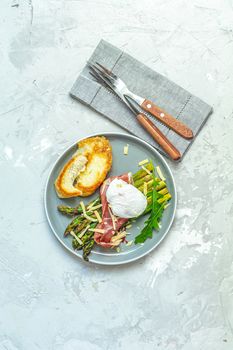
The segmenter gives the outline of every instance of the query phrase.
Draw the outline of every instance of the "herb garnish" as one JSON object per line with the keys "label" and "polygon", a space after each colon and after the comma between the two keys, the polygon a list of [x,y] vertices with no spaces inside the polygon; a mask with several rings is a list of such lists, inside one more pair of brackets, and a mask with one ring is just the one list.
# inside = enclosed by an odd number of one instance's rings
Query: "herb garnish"
{"label": "herb garnish", "polygon": [[156,186],[160,183],[156,180],[154,171],[154,167],[153,165],[152,172],[153,182],[152,191],[152,195],[151,212],[149,218],[145,221],[145,226],[141,232],[135,239],[135,244],[141,243],[145,242],[147,238],[152,238],[154,229],[157,230],[159,229],[159,222],[162,216],[166,202],[159,204],[157,200],[163,196],[156,191]]}

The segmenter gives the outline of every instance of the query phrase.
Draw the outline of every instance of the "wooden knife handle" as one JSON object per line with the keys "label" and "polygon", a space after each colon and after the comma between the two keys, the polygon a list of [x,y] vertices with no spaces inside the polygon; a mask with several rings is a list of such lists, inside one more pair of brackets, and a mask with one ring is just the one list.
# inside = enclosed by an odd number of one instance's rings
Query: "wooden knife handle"
{"label": "wooden knife handle", "polygon": [[181,154],[180,153],[175,147],[166,137],[144,114],[138,114],[137,117],[138,122],[144,127],[153,138],[161,147],[173,160],[177,160],[181,158]]}
{"label": "wooden knife handle", "polygon": [[189,128],[183,123],[170,115],[166,112],[161,109],[152,102],[152,101],[148,100],[144,100],[144,101],[141,105],[142,108],[146,111],[147,111],[154,116],[165,125],[170,128],[181,136],[187,139],[192,139],[193,137],[193,133],[191,129]]}

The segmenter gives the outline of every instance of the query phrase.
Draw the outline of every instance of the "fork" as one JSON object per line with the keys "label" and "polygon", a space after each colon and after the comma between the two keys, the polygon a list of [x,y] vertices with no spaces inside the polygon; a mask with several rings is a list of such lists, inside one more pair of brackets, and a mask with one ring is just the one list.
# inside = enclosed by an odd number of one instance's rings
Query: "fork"
{"label": "fork", "polygon": [[87,64],[100,74],[104,78],[105,82],[120,98],[127,97],[131,99],[137,103],[142,109],[148,112],[158,120],[178,134],[184,138],[189,139],[193,139],[193,134],[192,130],[183,123],[172,116],[157,106],[151,101],[135,94],[127,88],[126,84],[117,76],[111,71],[99,63],[97,61],[95,64],[91,63]]}
{"label": "fork", "polygon": [[[141,108],[136,104],[129,100],[124,96],[117,95],[131,110],[136,116],[137,120],[143,127],[153,138],[170,157],[171,159],[176,160],[181,159],[181,154],[175,147],[157,127],[152,122],[145,114],[141,112]],[[88,62],[89,67],[91,68],[91,72],[88,72],[102,85],[107,88],[116,95],[116,92],[110,85],[106,80],[95,67],[96,66]]]}

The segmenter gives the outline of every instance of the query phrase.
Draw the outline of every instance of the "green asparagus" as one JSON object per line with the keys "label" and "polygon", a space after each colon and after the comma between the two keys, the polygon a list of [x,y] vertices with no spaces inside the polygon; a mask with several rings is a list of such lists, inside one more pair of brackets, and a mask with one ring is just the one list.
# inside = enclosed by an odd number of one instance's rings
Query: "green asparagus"
{"label": "green asparagus", "polygon": [[[79,214],[82,214],[82,209],[80,205],[76,206],[78,207],[73,207],[61,205],[60,205],[57,207],[59,211],[63,214],[70,216],[75,216]],[[94,202],[89,203],[88,207],[89,206],[98,206],[96,205],[100,204],[100,199],[98,196],[98,198],[93,201]]]}

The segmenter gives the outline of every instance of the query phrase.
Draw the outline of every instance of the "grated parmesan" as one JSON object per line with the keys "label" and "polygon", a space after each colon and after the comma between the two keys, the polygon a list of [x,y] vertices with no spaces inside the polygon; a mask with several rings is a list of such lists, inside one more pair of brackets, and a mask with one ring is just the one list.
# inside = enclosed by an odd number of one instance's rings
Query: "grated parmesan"
{"label": "grated parmesan", "polygon": [[151,173],[147,168],[142,165],[142,167],[141,165],[142,169],[150,175],[151,175]]}
{"label": "grated parmesan", "polygon": [[101,188],[101,194],[103,194],[106,187],[106,182],[105,180]]}
{"label": "grated parmesan", "polygon": [[132,240],[128,242],[127,241],[126,246],[131,246],[133,244],[133,240]]}
{"label": "grated parmesan", "polygon": [[88,211],[93,211],[102,207],[102,204],[101,204],[94,206],[90,208],[88,206],[88,209],[87,207]]}
{"label": "grated parmesan", "polygon": [[89,231],[93,232],[102,233],[102,234],[106,231],[104,229],[92,228],[94,229],[90,228]]}
{"label": "grated parmesan", "polygon": [[111,242],[111,248],[113,248],[120,245],[121,241],[122,240],[118,240],[114,242]]}
{"label": "grated parmesan", "polygon": [[114,243],[123,238],[127,235],[125,234],[127,233],[123,232],[119,234],[118,233],[115,237],[114,235],[111,239],[111,243],[112,241]]}
{"label": "grated parmesan", "polygon": [[83,245],[83,243],[81,239],[73,232],[75,231],[70,231],[70,233],[77,241],[80,245]]}
{"label": "grated parmesan", "polygon": [[92,209],[95,205],[98,199],[94,200],[91,204],[90,203],[87,207],[88,210],[92,210]]}
{"label": "grated parmesan", "polygon": [[85,226],[87,227],[83,230],[81,232],[78,236],[80,238],[85,234],[88,229],[89,229],[90,225],[87,225],[89,226]]}
{"label": "grated parmesan", "polygon": [[94,222],[98,221],[98,220],[93,218],[88,215],[87,215],[84,203],[81,201],[80,204],[81,207],[83,212],[83,216],[88,220]]}
{"label": "grated parmesan", "polygon": [[128,143],[125,147],[124,145],[124,155],[128,155],[129,146]]}
{"label": "grated parmesan", "polygon": [[146,197],[147,194],[147,184],[145,181],[143,187],[143,192]]}
{"label": "grated parmesan", "polygon": [[141,161],[137,164],[140,166],[141,166],[148,163],[150,161],[147,159],[145,159]]}
{"label": "grated parmesan", "polygon": [[100,215],[96,209],[94,212],[94,213],[99,223],[103,222],[102,221],[102,219]]}
{"label": "grated parmesan", "polygon": [[163,174],[159,166],[158,167],[157,165],[156,170],[158,174],[158,175],[162,181],[165,181],[166,179]]}
{"label": "grated parmesan", "polygon": [[116,230],[116,226],[115,222],[117,221],[116,217],[112,214],[111,209],[109,207],[108,205],[108,207],[109,213],[111,217],[114,231]]}

